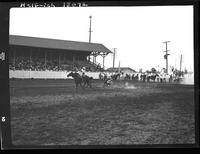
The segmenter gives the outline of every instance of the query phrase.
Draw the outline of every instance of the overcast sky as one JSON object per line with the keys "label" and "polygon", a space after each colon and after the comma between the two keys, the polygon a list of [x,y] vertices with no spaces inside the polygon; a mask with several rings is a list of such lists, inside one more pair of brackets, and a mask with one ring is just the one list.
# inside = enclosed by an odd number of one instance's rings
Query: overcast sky
{"label": "overcast sky", "polygon": [[[168,50],[170,50],[169,62],[169,66],[176,66],[179,70],[180,64],[180,55],[183,54],[183,59],[182,68],[193,71],[194,60],[193,55],[194,50],[193,47],[193,6],[140,6],[135,7],[68,7],[46,8],[12,8],[10,11],[10,35],[17,35],[48,38],[67,40],[89,42],[89,16],[92,15],[92,35],[91,42],[96,43],[100,43],[102,44],[112,51],[116,47],[117,55],[115,65],[117,68],[120,60],[121,67],[131,67],[137,71],[142,67],[144,71],[153,67],[157,69],[159,64],[159,69],[165,67],[165,59],[163,58],[166,47],[165,46],[164,41],[171,41],[168,45]],[[105,67],[112,67],[112,55],[108,55],[105,60]],[[102,64],[102,59],[101,57],[96,60]]]}

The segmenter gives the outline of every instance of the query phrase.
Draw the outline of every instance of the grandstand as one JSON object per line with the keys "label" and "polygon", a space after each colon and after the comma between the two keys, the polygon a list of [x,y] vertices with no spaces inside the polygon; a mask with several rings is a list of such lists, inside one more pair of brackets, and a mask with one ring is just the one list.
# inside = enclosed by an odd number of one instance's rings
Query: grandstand
{"label": "grandstand", "polygon": [[113,68],[109,68],[105,71],[112,72],[123,72],[125,74],[132,74],[137,72],[133,69],[129,67],[115,67]]}
{"label": "grandstand", "polygon": [[54,72],[63,71],[67,71],[80,70],[84,67],[86,71],[91,72],[98,72],[103,71],[104,65],[103,63],[103,67],[95,61],[90,61],[92,56],[94,60],[98,56],[102,56],[104,59],[107,54],[111,53],[111,51],[101,44],[97,43],[92,43],[72,41],[60,40],[53,39],[41,38],[22,36],[10,35],[9,38],[10,49],[9,54],[9,70],[16,71],[56,71]]}

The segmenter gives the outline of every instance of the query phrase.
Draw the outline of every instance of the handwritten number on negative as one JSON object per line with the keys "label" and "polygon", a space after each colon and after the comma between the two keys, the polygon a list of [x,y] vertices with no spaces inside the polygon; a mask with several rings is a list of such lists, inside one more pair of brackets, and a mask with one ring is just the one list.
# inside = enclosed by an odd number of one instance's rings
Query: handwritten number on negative
{"label": "handwritten number on negative", "polygon": [[5,122],[6,120],[5,116],[2,117],[2,122]]}

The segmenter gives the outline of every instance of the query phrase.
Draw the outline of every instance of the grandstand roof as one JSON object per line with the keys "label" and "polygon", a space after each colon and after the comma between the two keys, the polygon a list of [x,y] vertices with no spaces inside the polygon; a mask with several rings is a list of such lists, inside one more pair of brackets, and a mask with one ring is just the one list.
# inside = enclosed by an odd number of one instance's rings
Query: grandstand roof
{"label": "grandstand roof", "polygon": [[9,38],[9,44],[12,45],[28,46],[33,47],[47,48],[58,49],[71,50],[80,51],[85,52],[83,51],[92,52],[96,52],[113,53],[103,45],[98,43],[79,42],[75,41],[61,40],[44,38],[32,37],[22,36],[14,35],[10,35]]}
{"label": "grandstand roof", "polygon": [[121,68],[116,67],[114,68],[108,68],[107,71],[111,72],[115,72],[119,70],[120,68],[120,71],[130,70],[131,71],[136,72],[136,71],[129,67],[119,67]]}

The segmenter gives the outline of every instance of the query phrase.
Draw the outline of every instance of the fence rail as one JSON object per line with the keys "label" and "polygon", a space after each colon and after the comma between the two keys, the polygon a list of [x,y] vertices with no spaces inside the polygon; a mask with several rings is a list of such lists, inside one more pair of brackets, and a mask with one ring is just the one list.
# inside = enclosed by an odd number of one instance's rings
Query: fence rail
{"label": "fence rail", "polygon": [[[69,78],[69,79],[72,77],[67,77],[67,74],[71,72],[61,71],[31,71],[15,70],[16,71],[10,70],[9,73],[9,78],[26,79],[33,79],[31,78],[36,79],[65,79]],[[86,72],[85,74],[94,78],[94,79],[98,79],[99,77],[99,73],[101,72]]]}

